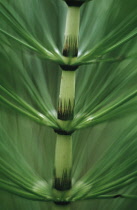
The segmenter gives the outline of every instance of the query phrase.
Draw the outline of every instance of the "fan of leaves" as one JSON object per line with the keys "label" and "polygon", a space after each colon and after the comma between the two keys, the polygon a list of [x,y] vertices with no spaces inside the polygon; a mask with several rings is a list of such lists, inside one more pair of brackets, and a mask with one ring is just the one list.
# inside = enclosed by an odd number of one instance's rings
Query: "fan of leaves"
{"label": "fan of leaves", "polygon": [[[91,199],[99,199],[112,198],[111,204],[109,201],[100,201],[101,208],[97,202],[92,203],[93,208],[104,209],[112,207],[111,209],[128,209],[128,205],[132,202],[133,209],[136,209],[135,202],[127,200],[124,205],[120,198],[136,198],[137,193],[135,186],[137,175],[136,161],[137,159],[136,151],[137,121],[136,117],[137,107],[137,82],[136,84],[137,72],[136,50],[137,44],[137,29],[136,24],[137,20],[136,1],[132,0],[129,5],[128,1],[121,2],[120,0],[95,0],[81,6],[81,19],[79,45],[79,53],[78,57],[69,61],[69,65],[80,65],[77,71],[76,88],[75,113],[73,121],[67,125],[64,129],[68,131],[75,131],[73,144],[74,152],[73,177],[74,183],[69,195],[64,193],[64,197],[53,197],[52,190],[52,180],[54,148],[54,143],[55,135],[49,127],[56,129],[60,128],[58,123],[56,110],[60,76],[59,64],[67,64],[68,61],[62,56],[61,51],[63,40],[64,26],[64,22],[66,15],[67,7],[63,1],[54,1],[20,0],[16,1],[0,0],[0,16],[1,20],[0,29],[0,68],[1,76],[0,80],[1,100],[1,150],[1,188],[12,193],[28,199],[49,201],[56,200],[71,201]],[[18,207],[20,202],[24,203],[20,208],[35,209],[42,209],[42,205],[38,202],[34,207],[32,203],[28,203],[24,200],[19,200],[15,197]],[[75,207],[80,209],[90,209],[91,203],[86,202],[85,204]],[[14,203],[10,202],[10,208],[15,209]],[[114,201],[115,197],[119,197],[119,202]],[[84,128],[81,132],[80,128]],[[27,116],[25,119],[23,115]]]}

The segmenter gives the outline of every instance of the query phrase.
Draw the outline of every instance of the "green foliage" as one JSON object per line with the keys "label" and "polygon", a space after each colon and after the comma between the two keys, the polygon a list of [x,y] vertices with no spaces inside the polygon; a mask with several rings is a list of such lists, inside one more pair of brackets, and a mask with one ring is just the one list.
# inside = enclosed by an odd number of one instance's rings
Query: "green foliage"
{"label": "green foliage", "polygon": [[[136,180],[137,176],[137,106],[137,37],[137,12],[136,8],[137,4],[135,0],[128,1],[112,0],[96,0],[81,5],[81,17],[78,58],[66,58],[61,54],[67,6],[63,1],[25,0],[12,1],[0,0],[0,71],[1,75],[0,80],[1,118],[0,141],[1,176],[0,181],[2,205],[2,210],[9,209],[51,209],[51,205],[42,201],[80,201],[72,204],[72,209],[102,209],[126,210],[132,204],[132,210],[136,210],[137,198]],[[55,136],[52,128],[73,132],[73,163],[72,176],[73,186],[69,193],[55,196],[52,191],[52,180],[54,164]],[[76,94],[74,114],[74,119],[63,126],[57,119],[57,101],[61,74],[59,65],[80,65],[76,73]],[[9,192],[16,195],[7,194]]]}

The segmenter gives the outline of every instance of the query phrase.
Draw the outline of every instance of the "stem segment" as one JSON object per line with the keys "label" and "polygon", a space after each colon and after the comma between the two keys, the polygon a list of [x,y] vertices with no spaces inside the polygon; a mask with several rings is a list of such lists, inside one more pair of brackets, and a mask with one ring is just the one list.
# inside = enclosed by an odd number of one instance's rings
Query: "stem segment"
{"label": "stem segment", "polygon": [[69,190],[71,187],[71,176],[72,158],[72,136],[70,135],[61,135],[57,134],[56,146],[55,155],[55,181],[54,185],[55,189],[62,191],[67,190]]}
{"label": "stem segment", "polygon": [[75,7],[71,6],[73,7],[68,7],[67,17],[66,22],[65,34],[65,38],[63,50],[63,55],[67,57],[76,57],[78,53],[78,41],[79,29],[80,13],[80,7]]}
{"label": "stem segment", "polygon": [[72,120],[73,118],[74,107],[75,93],[75,71],[62,71],[61,81],[60,90],[59,100],[58,109],[58,119],[63,120]]}

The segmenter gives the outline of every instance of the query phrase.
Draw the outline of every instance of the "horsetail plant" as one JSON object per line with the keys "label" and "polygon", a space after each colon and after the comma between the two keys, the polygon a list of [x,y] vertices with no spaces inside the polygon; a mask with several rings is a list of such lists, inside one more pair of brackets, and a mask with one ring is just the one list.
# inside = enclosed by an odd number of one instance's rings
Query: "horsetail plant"
{"label": "horsetail plant", "polygon": [[1,75],[0,82],[1,100],[0,153],[0,175],[0,182],[2,205],[2,210],[9,209],[57,209],[99,209],[103,210],[110,209],[127,210],[132,204],[132,210],[136,210],[137,190],[136,186],[137,174],[137,115],[137,63],[136,59],[137,47],[137,12],[135,0],[121,2],[120,0],[53,0],[49,1],[39,0],[20,0],[16,1],[0,0],[0,67]]}

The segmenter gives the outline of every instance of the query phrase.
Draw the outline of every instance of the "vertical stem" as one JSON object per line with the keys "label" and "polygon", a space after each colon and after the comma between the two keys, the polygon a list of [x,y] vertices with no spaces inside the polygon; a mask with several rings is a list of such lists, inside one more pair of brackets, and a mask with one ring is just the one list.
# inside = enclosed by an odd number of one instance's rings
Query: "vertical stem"
{"label": "vertical stem", "polygon": [[67,57],[76,57],[78,52],[78,41],[79,29],[80,13],[80,7],[77,7],[69,6],[68,9],[66,23],[65,33],[65,37],[63,51],[63,55]]}
{"label": "vertical stem", "polygon": [[[72,157],[72,136],[65,131],[64,132],[65,128],[67,131],[67,122],[73,120],[74,113],[75,97],[75,71],[77,67],[72,67],[68,65],[60,67],[62,68],[62,72],[60,88],[58,107],[58,117],[59,121],[62,126],[63,129],[60,131],[56,131],[57,133],[56,145],[55,154],[55,161],[54,184],[54,188],[56,189],[55,193],[55,197],[57,197],[57,195],[62,197],[63,195],[62,191],[66,191],[70,189],[71,187],[71,179]],[[80,11],[80,7],[68,6],[65,33],[63,51],[63,55],[69,59],[70,59],[77,56],[78,52],[78,41],[79,31]],[[58,202],[59,206],[67,204],[67,202],[63,202],[62,198],[62,202]]]}
{"label": "vertical stem", "polygon": [[57,134],[56,146],[55,155],[55,167],[56,165],[55,172],[55,187],[56,189],[61,191],[70,189],[71,187],[71,176],[72,158],[72,136],[70,135],[61,135]]}
{"label": "vertical stem", "polygon": [[75,71],[64,71],[63,69],[61,79],[60,92],[59,96],[58,113],[58,119],[63,120],[72,120],[73,118],[74,107],[75,93]]}

